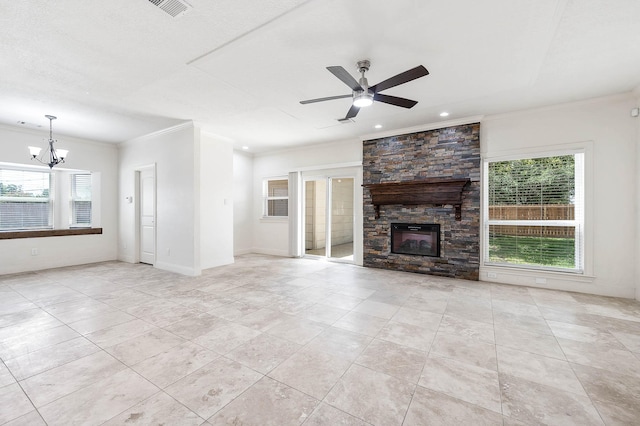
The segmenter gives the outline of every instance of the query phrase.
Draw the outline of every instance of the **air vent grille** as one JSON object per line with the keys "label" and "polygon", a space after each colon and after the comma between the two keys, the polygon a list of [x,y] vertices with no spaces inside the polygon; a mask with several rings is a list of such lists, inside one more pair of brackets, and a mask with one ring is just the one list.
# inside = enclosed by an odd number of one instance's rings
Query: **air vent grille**
{"label": "air vent grille", "polygon": [[193,8],[187,3],[181,0],[147,0],[161,9],[168,14],[175,18],[183,15]]}

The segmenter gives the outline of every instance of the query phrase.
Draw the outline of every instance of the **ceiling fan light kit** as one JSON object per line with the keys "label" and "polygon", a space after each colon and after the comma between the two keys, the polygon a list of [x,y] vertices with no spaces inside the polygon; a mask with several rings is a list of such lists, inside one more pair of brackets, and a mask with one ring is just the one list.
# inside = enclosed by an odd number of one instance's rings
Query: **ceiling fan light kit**
{"label": "ceiling fan light kit", "polygon": [[411,108],[417,104],[417,101],[378,93],[384,90],[400,85],[429,74],[428,70],[421,65],[396,75],[373,86],[370,87],[364,73],[370,69],[370,60],[362,60],[357,63],[357,68],[361,75],[359,82],[341,66],[331,66],[326,68],[344,83],[352,89],[351,95],[340,95],[300,101],[301,104],[306,104],[338,99],[352,98],[352,105],[344,119],[339,119],[340,122],[355,117],[358,113],[360,108],[370,106],[375,101],[381,102],[396,106],[407,108]]}

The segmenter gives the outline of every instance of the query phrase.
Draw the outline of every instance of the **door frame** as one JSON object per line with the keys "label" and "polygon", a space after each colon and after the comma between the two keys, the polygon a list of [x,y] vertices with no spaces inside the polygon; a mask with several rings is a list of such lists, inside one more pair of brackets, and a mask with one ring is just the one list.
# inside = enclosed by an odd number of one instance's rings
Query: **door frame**
{"label": "door frame", "polygon": [[[302,187],[301,198],[302,208],[300,212],[301,234],[299,237],[302,245],[302,255],[312,258],[320,258],[328,261],[342,263],[359,264],[360,251],[357,247],[358,235],[357,227],[359,222],[357,217],[359,192],[357,191],[359,182],[362,180],[358,175],[359,170],[349,170],[339,169],[331,170],[323,169],[321,170],[313,170],[302,172]],[[331,248],[331,229],[332,207],[332,179],[353,179],[354,190],[353,205],[353,260],[344,260],[330,256]],[[325,252],[324,256],[306,254],[305,230],[306,226],[306,182],[322,180],[326,181],[325,224]]]}
{"label": "door frame", "polygon": [[154,179],[153,193],[154,193],[153,207],[154,219],[154,260],[153,265],[154,267],[157,260],[157,176],[156,163],[142,166],[134,168],[134,198],[136,201],[134,211],[135,218],[134,243],[134,263],[140,263],[141,231],[141,222],[140,218],[141,208],[141,181],[140,177],[142,171],[152,171]]}

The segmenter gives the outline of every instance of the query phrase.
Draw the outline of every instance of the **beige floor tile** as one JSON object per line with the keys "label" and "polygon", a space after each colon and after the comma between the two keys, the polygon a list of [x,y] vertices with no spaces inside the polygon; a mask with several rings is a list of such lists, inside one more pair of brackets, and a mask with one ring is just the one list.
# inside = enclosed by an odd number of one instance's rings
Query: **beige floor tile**
{"label": "beige floor tile", "polygon": [[306,345],[306,349],[324,352],[352,361],[362,353],[362,352],[371,341],[371,337],[341,329],[336,327],[327,328],[310,342]]}
{"label": "beige floor tile", "polygon": [[83,337],[77,337],[77,338],[53,345],[43,349],[5,361],[5,363],[17,380],[22,380],[40,373],[99,351],[101,349]]}
{"label": "beige floor tile", "polygon": [[0,425],[18,418],[34,410],[34,407],[21,388],[16,382],[2,387],[0,387]]}
{"label": "beige floor tile", "polygon": [[191,316],[183,320],[176,322],[164,327],[167,331],[186,339],[191,340],[203,335],[211,331],[218,325],[224,323],[224,321],[217,317],[205,313],[201,313],[196,316]]}
{"label": "beige floor tile", "polygon": [[63,326],[42,330],[0,341],[0,357],[5,360],[24,355],[66,341],[79,337],[78,333],[64,324]]}
{"label": "beige floor tile", "polygon": [[207,312],[212,315],[222,318],[228,321],[234,321],[246,315],[261,309],[260,306],[253,305],[246,303],[237,301],[215,308]]}
{"label": "beige floor tile", "polygon": [[218,358],[218,354],[204,348],[191,342],[186,342],[160,353],[137,364],[132,367],[137,372],[160,388],[164,388]]}
{"label": "beige floor tile", "polygon": [[497,372],[445,358],[428,358],[419,381],[419,385],[424,387],[479,406],[500,413],[501,407],[500,391]]}
{"label": "beige floor tile", "polygon": [[267,334],[275,336],[303,345],[314,339],[319,334],[327,327],[327,324],[321,323],[307,319],[298,317],[295,317],[284,321],[266,331]]}
{"label": "beige floor tile", "polygon": [[50,426],[60,425],[62,426],[88,424],[100,424],[133,405],[147,398],[159,390],[156,387],[129,369],[126,369],[59,399],[39,409],[42,416]]}
{"label": "beige floor tile", "polygon": [[450,297],[444,315],[492,324],[493,322],[493,312],[491,308],[491,304],[489,300],[466,297]]}
{"label": "beige floor tile", "polygon": [[334,327],[341,328],[350,331],[373,337],[377,335],[383,327],[387,324],[388,320],[381,318],[356,312],[350,312],[345,315],[334,323]]}
{"label": "beige floor tile", "polygon": [[276,426],[298,425],[307,419],[319,401],[292,388],[267,377],[263,378],[239,396],[208,420],[209,424],[222,426],[229,425],[257,426],[272,425]]}
{"label": "beige floor tile", "polygon": [[14,338],[18,338],[39,331],[58,327],[63,325],[63,323],[51,315],[42,310],[38,310],[39,312],[27,320],[16,323],[0,328],[0,341],[6,341]]}
{"label": "beige floor tile", "polygon": [[311,415],[304,424],[304,426],[323,426],[330,425],[353,426],[365,426],[370,425],[362,420],[355,417],[325,403],[321,403]]}
{"label": "beige floor tile", "polygon": [[263,375],[236,362],[221,357],[169,386],[164,391],[203,418],[209,418],[263,377]]}
{"label": "beige floor tile", "polygon": [[494,311],[494,315],[493,315],[495,327],[499,327],[516,329],[531,333],[546,334],[552,335],[552,332],[547,323],[542,315],[533,316],[531,315],[521,315],[508,312]]}
{"label": "beige floor tile", "polygon": [[322,352],[303,349],[294,354],[269,373],[268,376],[316,398],[320,400],[325,396],[351,364],[351,361]]}
{"label": "beige floor tile", "polygon": [[351,310],[357,306],[364,300],[360,298],[337,293],[332,293],[317,302],[320,304],[332,307],[347,310]]}
{"label": "beige floor tile", "polygon": [[471,339],[484,341],[490,343],[495,343],[495,336],[494,327],[490,324],[483,322],[476,321],[463,318],[444,315],[439,325],[438,331],[446,334],[455,335],[466,338]]}
{"label": "beige floor tile", "polygon": [[509,375],[501,374],[500,379],[502,394],[503,415],[522,421],[527,424],[580,425],[604,425],[590,398],[569,392],[562,391],[553,387],[543,385]]}
{"label": "beige floor tile", "polygon": [[111,312],[104,312],[94,316],[69,323],[69,327],[84,335],[137,319],[133,316],[121,311],[113,311]]}
{"label": "beige floor tile", "polygon": [[87,297],[82,299],[51,305],[44,308],[46,311],[60,320],[67,323],[93,317],[104,313],[113,312],[117,309],[116,308]]}
{"label": "beige floor tile", "polygon": [[537,383],[580,395],[586,396],[584,389],[568,362],[516,350],[499,346],[497,347],[498,359],[498,366],[501,373],[525,379]]}
{"label": "beige floor tile", "polygon": [[338,320],[345,316],[349,312],[348,310],[330,307],[322,304],[316,304],[302,311],[300,315],[310,320],[326,324],[327,325],[331,325],[335,324]]}
{"label": "beige floor tile", "polygon": [[607,424],[632,424],[640,418],[640,381],[638,377],[581,365],[573,364],[572,367],[587,393]]}
{"label": "beige floor tile", "polygon": [[314,305],[316,303],[309,301],[307,301],[292,297],[283,297],[283,298],[274,303],[267,306],[270,309],[276,310],[289,315],[295,315],[299,314],[308,308]]}
{"label": "beige floor tile", "polygon": [[151,324],[139,319],[134,319],[134,320],[120,324],[91,333],[85,335],[85,337],[97,345],[103,348],[111,347],[140,336],[153,330],[157,330],[158,328]]}
{"label": "beige floor tile", "polygon": [[196,426],[201,425],[205,420],[168,395],[163,392],[158,392],[147,399],[127,409],[117,416],[103,424],[105,426],[130,425],[149,425],[180,426]]}
{"label": "beige floor tile", "polygon": [[428,351],[430,348],[435,336],[435,331],[409,324],[394,322],[390,322],[384,326],[378,334],[377,338],[413,348],[424,351]]}
{"label": "beige floor tile", "polygon": [[393,317],[399,309],[399,306],[397,305],[374,301],[367,299],[355,307],[353,311],[385,319],[389,319]]}
{"label": "beige floor tile", "polygon": [[519,350],[557,359],[566,360],[565,356],[554,335],[544,334],[532,333],[521,330],[502,327],[503,326],[495,326],[495,333],[496,343],[501,346]]}
{"label": "beige floor tile", "polygon": [[10,384],[16,383],[16,380],[11,373],[4,363],[0,362],[0,388]]}
{"label": "beige floor tile", "polygon": [[613,372],[617,372],[640,377],[640,361],[630,352],[625,349],[612,348],[606,345],[582,342],[566,339],[557,339],[565,354],[568,361],[579,364],[599,368]]}
{"label": "beige floor tile", "polygon": [[237,361],[246,366],[264,374],[269,372],[288,358],[303,346],[289,341],[265,334],[261,334],[253,339],[238,347],[226,355],[229,358]]}
{"label": "beige floor tile", "polygon": [[392,322],[399,322],[409,324],[436,331],[440,325],[442,319],[442,315],[406,307],[401,307],[394,315],[391,319]]}
{"label": "beige floor tile", "polygon": [[133,337],[115,345],[105,348],[106,351],[121,361],[130,366],[163,352],[184,342],[185,340],[171,333],[161,329],[156,328],[143,334]]}
{"label": "beige floor tile", "polygon": [[243,325],[262,332],[281,323],[281,322],[291,318],[291,316],[276,310],[265,308],[260,309],[244,316],[235,321],[236,322]]}
{"label": "beige floor tile", "polygon": [[420,350],[415,349],[389,342],[375,339],[355,361],[358,364],[373,370],[384,373],[410,383],[417,383],[419,379],[427,357],[425,352]]}
{"label": "beige floor tile", "polygon": [[477,366],[483,368],[497,371],[497,367],[496,348],[494,344],[449,334],[443,333],[439,331],[434,339],[429,353],[431,357],[451,358],[460,362]]}
{"label": "beige floor tile", "polygon": [[242,344],[261,334],[260,332],[251,328],[238,324],[230,322],[221,322],[213,327],[211,331],[194,339],[193,342],[220,354],[226,354]]}
{"label": "beige floor tile", "polygon": [[547,322],[553,333],[557,338],[575,340],[581,342],[605,345],[611,348],[622,349],[626,349],[611,333],[590,327],[566,323],[547,320]]}
{"label": "beige floor tile", "polygon": [[414,385],[385,374],[354,364],[349,369],[326,397],[325,402],[346,412],[370,423],[388,426],[401,425],[412,397],[416,385]]}
{"label": "beige floor tile", "polygon": [[166,327],[184,320],[196,317],[202,313],[199,312],[181,305],[180,305],[160,311],[160,312],[146,314],[142,319],[158,327]]}
{"label": "beige floor tile", "polygon": [[37,411],[34,410],[26,414],[6,423],[3,423],[3,426],[47,426],[45,422]]}
{"label": "beige floor tile", "polygon": [[640,353],[640,333],[629,333],[613,331],[611,333],[617,340],[623,344],[626,349],[632,352],[636,353]]}
{"label": "beige floor tile", "polygon": [[418,386],[412,400],[405,419],[402,426],[418,426],[431,425],[435,426],[440,425],[444,426],[455,425],[494,426],[503,426],[503,418],[500,414],[446,395]]}
{"label": "beige floor tile", "polygon": [[427,295],[411,295],[404,304],[403,307],[439,314],[443,314],[448,306],[448,301],[450,297],[450,292],[434,292],[434,298]]}
{"label": "beige floor tile", "polygon": [[124,365],[105,352],[101,351],[84,357],[21,381],[20,384],[36,407],[41,407],[57,399],[67,395],[126,369]]}

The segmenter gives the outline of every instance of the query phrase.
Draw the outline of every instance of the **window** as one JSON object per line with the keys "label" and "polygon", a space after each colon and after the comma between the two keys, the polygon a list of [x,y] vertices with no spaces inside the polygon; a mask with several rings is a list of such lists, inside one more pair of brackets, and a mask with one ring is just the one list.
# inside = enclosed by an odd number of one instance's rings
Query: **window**
{"label": "window", "polygon": [[91,195],[91,174],[71,174],[71,218],[70,225],[73,227],[91,227],[91,214],[92,210]]}
{"label": "window", "polygon": [[52,224],[52,175],[46,172],[6,169],[0,169],[0,231],[7,231],[39,229],[52,229]]}
{"label": "window", "polygon": [[487,181],[485,196],[484,263],[488,265],[504,265],[560,271],[583,272],[584,210],[583,206],[584,190],[584,153],[574,154],[485,162],[485,174]]}
{"label": "window", "polygon": [[265,182],[265,190],[264,217],[288,217],[288,179],[267,179]]}

